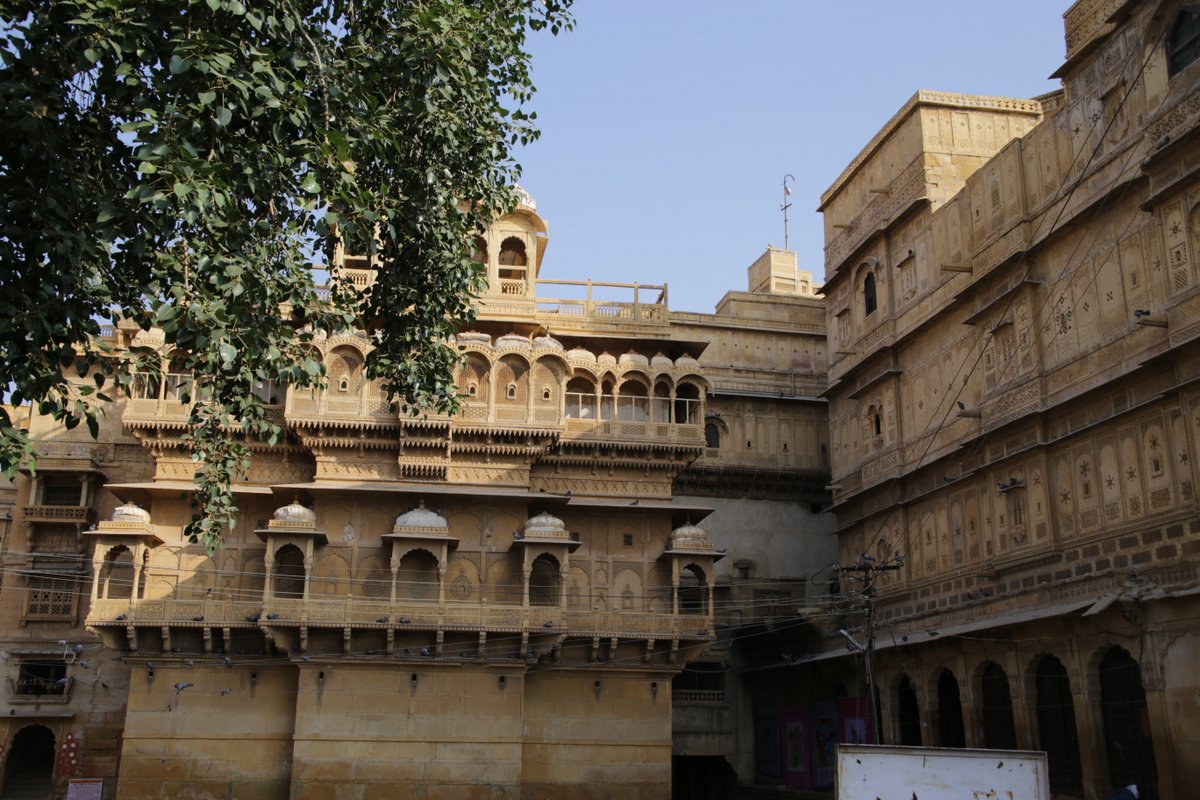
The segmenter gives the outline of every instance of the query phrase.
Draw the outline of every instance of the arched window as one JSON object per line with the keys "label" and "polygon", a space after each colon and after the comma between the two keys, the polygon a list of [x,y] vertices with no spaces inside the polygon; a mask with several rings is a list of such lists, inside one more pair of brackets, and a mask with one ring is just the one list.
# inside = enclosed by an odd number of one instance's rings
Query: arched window
{"label": "arched window", "polygon": [[596,419],[596,396],[595,387],[589,379],[582,377],[574,377],[569,380],[566,387],[566,399],[565,414],[567,418],[578,419]]}
{"label": "arched window", "polygon": [[285,545],[278,550],[275,556],[275,597],[282,598],[300,598],[304,597],[305,579],[305,567],[303,554],[298,547],[291,545]]}
{"label": "arched window", "polygon": [[700,389],[697,385],[689,383],[682,383],[677,386],[674,408],[674,423],[679,424],[698,425],[701,421],[701,401]]}
{"label": "arched window", "polygon": [[486,266],[488,263],[488,250],[486,240],[480,236],[476,236],[473,243],[472,259],[476,262]]}
{"label": "arched window", "polygon": [[707,587],[705,575],[701,569],[694,565],[689,565],[680,570],[679,587],[679,614],[703,614],[707,613],[706,593]]}
{"label": "arched window", "polygon": [[132,552],[123,544],[110,550],[105,558],[100,577],[101,596],[110,599],[131,599],[134,595],[134,561]]}
{"label": "arched window", "polygon": [[559,565],[556,559],[548,554],[542,554],[537,557],[531,566],[529,581],[529,599],[530,605],[543,606],[558,606],[560,599],[560,572]]}
{"label": "arched window", "polygon": [[715,449],[720,447],[721,432],[717,424],[713,422],[708,422],[705,426],[705,440],[707,448]]}
{"label": "arched window", "polygon": [[502,293],[509,294],[521,294],[524,290],[521,284],[526,279],[526,271],[527,259],[525,243],[517,237],[509,237],[503,241],[498,257],[499,271],[499,278],[503,281],[511,281],[506,285],[502,284]]}
{"label": "arched window", "polygon": [[864,278],[863,287],[864,315],[866,316],[875,312],[877,307],[876,286],[876,280],[873,272],[868,272]]}
{"label": "arched window", "polygon": [[643,422],[648,419],[649,411],[649,405],[648,390],[646,385],[637,380],[627,380],[621,385],[617,413],[617,420]]}
{"label": "arched window", "polygon": [[399,598],[419,600],[438,600],[439,571],[437,558],[425,550],[411,550],[402,557],[397,574],[397,594]]}
{"label": "arched window", "polygon": [[1171,28],[1167,40],[1168,76],[1173,76],[1200,58],[1200,9],[1184,7],[1178,14]]}

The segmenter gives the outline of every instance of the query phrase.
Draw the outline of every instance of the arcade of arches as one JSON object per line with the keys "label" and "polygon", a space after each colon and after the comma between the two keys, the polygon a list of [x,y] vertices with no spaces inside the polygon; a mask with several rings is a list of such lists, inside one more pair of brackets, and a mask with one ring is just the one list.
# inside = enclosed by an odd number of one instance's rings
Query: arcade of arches
{"label": "arcade of arches", "polygon": [[[890,689],[879,697],[884,742],[913,746],[1035,750],[1047,751],[1050,788],[1055,795],[1084,796],[1084,773],[1107,776],[1099,785],[1139,784],[1143,797],[1156,797],[1157,775],[1150,720],[1152,715],[1138,662],[1125,643],[1097,640],[1093,651],[1071,656],[1071,646],[1055,650],[1052,641],[1029,630],[1030,637],[963,639],[960,646],[944,645],[920,653],[891,648],[880,653],[880,685]],[[1100,749],[1085,747],[1088,741],[1098,742]]]}

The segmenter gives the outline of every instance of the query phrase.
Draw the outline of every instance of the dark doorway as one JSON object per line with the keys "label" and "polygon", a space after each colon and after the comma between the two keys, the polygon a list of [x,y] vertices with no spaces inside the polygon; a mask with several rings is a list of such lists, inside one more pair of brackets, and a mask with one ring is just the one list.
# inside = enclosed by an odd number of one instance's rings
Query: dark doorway
{"label": "dark doorway", "polygon": [[943,669],[938,682],[938,747],[965,747],[965,735],[960,692],[957,679],[949,669]]}
{"label": "dark doorway", "polygon": [[905,746],[922,746],[922,741],[919,708],[915,690],[910,679],[907,675],[902,675],[900,681],[898,689],[898,721],[900,745]]}
{"label": "dark doorway", "polygon": [[736,785],[736,774],[732,767],[722,756],[672,756],[672,800],[731,800],[735,797]]}
{"label": "dark doorway", "polygon": [[988,662],[984,669],[982,680],[984,747],[992,749],[1016,749],[1016,737],[1011,696],[1007,674],[996,662]]}
{"label": "dark doorway", "polygon": [[1047,655],[1039,663],[1036,675],[1036,707],[1041,747],[1047,751],[1049,780],[1051,792],[1082,794],[1082,774],[1073,702],[1068,674],[1063,664],[1055,656]]}
{"label": "dark doorway", "polygon": [[8,755],[3,788],[0,797],[6,800],[43,800],[51,795],[55,752],[55,738],[53,732],[41,725],[30,725],[19,731],[13,739],[11,750]]}
{"label": "dark doorway", "polygon": [[1099,667],[1100,701],[1112,786],[1138,785],[1142,800],[1152,800],[1157,797],[1157,775],[1144,690],[1141,681],[1139,665],[1126,650],[1114,646],[1107,651]]}

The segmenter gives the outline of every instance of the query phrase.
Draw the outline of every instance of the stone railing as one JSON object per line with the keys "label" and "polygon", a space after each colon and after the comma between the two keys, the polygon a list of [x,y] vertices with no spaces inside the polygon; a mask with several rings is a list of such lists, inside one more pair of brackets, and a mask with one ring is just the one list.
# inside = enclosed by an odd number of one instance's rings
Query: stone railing
{"label": "stone railing", "polygon": [[[480,298],[482,315],[530,314],[559,328],[586,328],[590,326],[611,327],[615,325],[664,326],[668,323],[667,286],[635,283],[551,280],[537,280],[534,293],[530,294],[524,281],[504,280],[494,294]],[[505,302],[528,297],[528,306],[517,307]]]}
{"label": "stone railing", "polygon": [[91,519],[93,512],[90,507],[80,506],[34,505],[27,505],[22,507],[23,518],[28,522],[71,523],[86,524]]}
{"label": "stone railing", "polygon": [[243,626],[256,624],[262,608],[262,601],[250,601],[159,599],[102,598],[92,602],[87,619],[87,625],[119,624],[124,625]]}
{"label": "stone railing", "polygon": [[556,606],[533,606],[404,600],[347,597],[338,599],[305,600],[298,598],[268,598],[264,601],[246,601],[151,599],[98,599],[92,603],[87,623],[92,626],[116,625],[177,626],[285,626],[314,625],[331,627],[464,630],[481,631],[547,633],[648,638],[709,638],[714,625],[706,615],[677,615],[661,613],[564,610]]}
{"label": "stone railing", "polygon": [[709,704],[726,702],[726,695],[724,690],[672,690],[672,701],[676,703],[704,703]]}
{"label": "stone railing", "polygon": [[583,419],[568,418],[563,439],[588,440],[652,441],[686,445],[701,446],[705,443],[703,425],[657,422]]}

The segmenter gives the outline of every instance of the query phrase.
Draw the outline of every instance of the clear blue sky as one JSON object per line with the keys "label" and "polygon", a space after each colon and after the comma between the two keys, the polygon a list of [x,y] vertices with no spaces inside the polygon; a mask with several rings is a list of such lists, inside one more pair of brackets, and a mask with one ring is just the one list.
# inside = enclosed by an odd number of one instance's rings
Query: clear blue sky
{"label": "clear blue sky", "polygon": [[1065,51],[1062,16],[1069,0],[859,0],[575,0],[576,29],[554,38],[537,34],[531,40],[538,93],[532,103],[544,135],[519,155],[527,187],[551,228],[542,278],[668,283],[671,309],[710,312],[727,289],[746,289],[746,267],[770,244],[782,247],[781,182],[787,172],[794,176],[789,244],[819,284],[824,275],[819,196],[867,141],[917,89],[1031,98],[1059,87],[1046,77],[1061,64]]}

